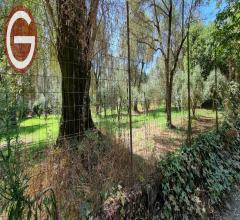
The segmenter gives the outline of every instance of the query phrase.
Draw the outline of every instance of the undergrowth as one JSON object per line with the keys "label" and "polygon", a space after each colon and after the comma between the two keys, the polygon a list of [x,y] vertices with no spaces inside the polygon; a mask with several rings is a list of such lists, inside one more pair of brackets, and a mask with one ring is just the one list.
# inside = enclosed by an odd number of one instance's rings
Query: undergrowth
{"label": "undergrowth", "polygon": [[150,174],[149,170],[154,170],[150,161],[144,161],[141,157],[134,156],[134,176],[130,176],[130,157],[129,150],[121,143],[117,143],[105,136],[100,137],[97,133],[91,132],[87,132],[81,142],[76,142],[75,146],[66,144],[57,148],[53,148],[47,152],[47,158],[40,164],[32,168],[31,173],[39,174],[35,178],[31,179],[31,185],[36,190],[40,191],[44,188],[48,187],[52,187],[55,193],[58,204],[60,219],[68,220],[91,219],[93,212],[100,209],[103,203],[111,194],[116,192],[123,188],[128,189],[136,182],[145,182]]}
{"label": "undergrowth", "polygon": [[114,219],[117,217],[121,219],[134,219],[138,218],[151,219],[199,219],[204,219],[213,212],[213,208],[221,204],[224,195],[231,190],[236,182],[240,180],[240,140],[239,135],[240,127],[240,123],[236,121],[234,128],[224,123],[219,132],[213,131],[202,134],[196,137],[193,141],[192,146],[184,146],[175,152],[167,154],[165,157],[160,159],[157,164],[157,168],[154,179],[146,185],[141,188],[141,192],[134,190],[131,191],[121,190],[117,193],[113,194],[105,202],[100,213],[97,214],[98,218],[103,219]]}
{"label": "undergrowth", "polygon": [[21,150],[22,146],[21,144],[14,144],[6,146],[0,149],[0,213],[4,215],[7,220],[24,220],[39,219],[46,218],[52,220],[58,220],[57,207],[57,203],[54,192],[51,188],[45,188],[32,194],[29,193],[29,185],[31,178],[26,171],[26,162],[23,154]]}
{"label": "undergrowth", "polygon": [[[48,211],[48,197],[40,199],[40,195],[45,193],[45,189],[52,189],[53,200],[57,201],[58,207],[57,218],[66,220],[83,219],[163,219],[202,219],[209,215],[216,206],[220,204],[226,193],[230,191],[235,183],[240,180],[240,140],[239,135],[240,123],[236,122],[233,128],[224,123],[219,132],[213,131],[202,134],[193,139],[191,146],[184,145],[178,150],[168,154],[155,164],[151,161],[146,161],[140,157],[134,156],[134,176],[130,175],[130,162],[129,151],[121,143],[117,143],[104,136],[100,137],[93,132],[86,133],[82,141],[70,146],[67,145],[48,149],[44,160],[27,169],[26,175],[31,176],[22,187],[16,187],[20,192],[21,201],[28,201],[32,204],[30,211],[36,212],[34,208],[42,204]],[[27,203],[22,203],[15,208],[18,204],[9,203],[16,214],[20,208],[21,215],[25,215],[28,208]],[[15,194],[11,194],[13,199],[17,198]],[[8,187],[11,183],[6,182]]]}
{"label": "undergrowth", "polygon": [[[213,207],[220,204],[225,193],[231,190],[235,182],[240,180],[240,140],[236,134],[231,135],[232,128],[225,125],[221,129],[219,133],[214,132],[209,132],[198,136],[194,141],[192,147],[185,146],[175,153],[170,154],[158,163],[158,172],[161,172],[163,176],[159,185],[159,191],[161,194],[164,202],[161,205],[161,217],[165,219],[183,219],[202,218],[211,212]],[[238,129],[240,128],[236,125]]]}

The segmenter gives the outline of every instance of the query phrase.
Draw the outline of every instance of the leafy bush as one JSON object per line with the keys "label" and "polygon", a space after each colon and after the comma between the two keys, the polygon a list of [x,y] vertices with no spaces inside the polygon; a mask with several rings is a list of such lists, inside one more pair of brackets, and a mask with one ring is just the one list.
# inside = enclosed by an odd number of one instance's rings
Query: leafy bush
{"label": "leafy bush", "polygon": [[239,118],[240,112],[240,87],[239,83],[232,81],[228,83],[228,85],[226,91],[224,102],[225,118],[227,122],[231,125],[235,122],[236,118]]}
{"label": "leafy bush", "polygon": [[227,80],[225,76],[218,70],[217,73],[217,87],[216,89],[215,78],[215,71],[211,71],[209,77],[208,75],[207,79],[205,83],[204,92],[204,97],[205,101],[210,100],[214,100],[215,98],[215,93],[217,88],[217,96],[219,104],[221,104],[224,97],[225,96],[224,91],[226,90],[227,86]]}
{"label": "leafy bush", "polygon": [[13,133],[16,134],[19,127],[19,124],[23,116],[25,109],[25,107],[22,101],[21,96],[21,91],[19,91],[17,86],[16,78],[6,75],[3,77],[1,77],[0,82],[0,141],[5,141],[9,143],[12,139],[16,139],[18,135],[13,135]]}
{"label": "leafy bush", "polygon": [[45,106],[45,98],[43,97],[39,98],[38,100],[34,102],[33,107],[33,111],[34,115],[37,115],[39,117],[43,114]]}
{"label": "leafy bush", "polygon": [[167,219],[189,219],[202,217],[208,213],[213,206],[220,204],[221,200],[226,192],[230,190],[234,182],[240,179],[240,147],[239,149],[240,140],[236,135],[229,139],[227,132],[231,128],[224,124],[219,134],[212,132],[200,135],[195,139],[191,147],[185,146],[175,153],[172,153],[158,163],[158,172],[161,172],[163,176],[159,186],[159,190],[162,194],[164,201],[161,208],[161,217]]}
{"label": "leafy bush", "polygon": [[41,219],[41,214],[43,213],[51,219],[57,219],[57,212],[55,196],[53,190],[50,188],[38,192],[34,195],[29,195],[29,181],[31,178],[27,175],[26,162],[23,147],[18,141],[20,123],[26,111],[26,107],[23,103],[21,93],[16,85],[16,78],[7,75],[1,79],[0,82],[0,154],[0,213],[5,213],[8,220],[27,219]]}

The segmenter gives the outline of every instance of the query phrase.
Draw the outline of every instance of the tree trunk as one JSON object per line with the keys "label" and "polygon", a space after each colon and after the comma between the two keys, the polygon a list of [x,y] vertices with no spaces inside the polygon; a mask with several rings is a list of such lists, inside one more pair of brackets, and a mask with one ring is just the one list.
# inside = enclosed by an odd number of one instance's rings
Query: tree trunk
{"label": "tree trunk", "polygon": [[165,61],[165,65],[166,83],[166,105],[167,123],[167,127],[169,128],[173,128],[172,121],[171,107],[172,99],[172,90],[173,76],[173,72],[170,71],[170,53],[172,32],[172,7],[173,5],[172,0],[170,0],[169,12],[168,19],[168,30],[167,49],[167,57]]}
{"label": "tree trunk", "polygon": [[100,82],[96,81],[96,89],[95,87],[96,91],[95,89],[96,93],[96,113],[98,116],[100,112],[100,108],[101,98],[99,92],[99,83]]}
{"label": "tree trunk", "polygon": [[166,88],[166,106],[167,122],[167,127],[170,128],[174,128],[173,124],[172,123],[172,112],[171,108],[172,98],[172,90],[170,84],[172,83],[167,83]]}
{"label": "tree trunk", "polygon": [[134,101],[134,111],[135,113],[139,113],[138,106],[138,98],[135,98]]}
{"label": "tree trunk", "polygon": [[62,139],[71,139],[73,138],[79,140],[85,132],[85,131],[95,129],[91,114],[89,93],[91,80],[91,53],[95,41],[97,29],[96,25],[97,21],[98,0],[92,1],[89,7],[86,7],[86,2],[81,0],[56,0],[57,10],[57,19],[58,23],[57,36],[57,45],[58,59],[60,66],[62,77],[62,111],[60,129],[58,140],[61,144]]}
{"label": "tree trunk", "polygon": [[[94,124],[92,119],[90,107],[90,100],[89,93],[91,77],[90,71],[91,65],[89,61],[84,60],[80,58],[76,59],[72,50],[73,49],[65,48],[66,53],[59,57],[60,62],[60,66],[62,74],[62,112],[60,130],[59,138],[70,138],[74,137],[79,138],[86,131],[94,128]],[[73,60],[73,63],[64,62],[66,60]]]}
{"label": "tree trunk", "polygon": [[165,65],[166,70],[165,75],[166,73],[166,89],[165,100],[166,108],[167,120],[167,124],[166,122],[167,127],[173,129],[171,128],[175,128],[172,123],[172,111],[171,107],[172,99],[172,87],[173,81],[172,77],[169,77],[170,73],[169,74],[169,69],[168,65]]}
{"label": "tree trunk", "polygon": [[195,115],[196,111],[196,107],[193,103],[192,110],[193,118],[196,118],[196,113]]}

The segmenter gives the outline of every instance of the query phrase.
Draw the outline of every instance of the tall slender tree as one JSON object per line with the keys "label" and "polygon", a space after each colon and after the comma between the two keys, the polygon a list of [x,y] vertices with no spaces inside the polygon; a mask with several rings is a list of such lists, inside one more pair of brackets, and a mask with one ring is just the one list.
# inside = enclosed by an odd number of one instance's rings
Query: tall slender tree
{"label": "tall slender tree", "polygon": [[[143,34],[143,38],[139,40],[142,43],[146,44],[155,51],[160,53],[163,58],[164,62],[165,76],[165,101],[167,117],[167,125],[169,128],[173,128],[171,110],[172,101],[173,79],[175,74],[179,59],[188,31],[188,27],[193,17],[195,11],[202,1],[200,0],[185,1],[165,0],[147,0],[143,1],[139,0],[133,3],[133,9],[135,16],[139,17],[137,25],[142,25]],[[182,22],[179,22],[179,18],[180,18]]]}

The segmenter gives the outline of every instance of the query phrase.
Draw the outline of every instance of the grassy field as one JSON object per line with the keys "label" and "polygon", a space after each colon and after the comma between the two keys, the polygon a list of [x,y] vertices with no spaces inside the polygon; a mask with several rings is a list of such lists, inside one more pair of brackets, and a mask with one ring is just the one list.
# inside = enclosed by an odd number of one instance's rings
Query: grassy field
{"label": "grassy field", "polygon": [[51,142],[56,139],[58,134],[59,128],[59,118],[61,118],[57,115],[48,115],[47,117],[43,116],[39,117],[30,118],[23,121],[20,126],[19,137],[22,140],[27,143],[32,142],[36,143],[41,142]]}
{"label": "grassy field", "polygon": [[[24,144],[35,145],[44,145],[52,143],[56,140],[58,134],[59,128],[59,121],[60,117],[57,115],[48,115],[47,117],[43,116],[26,119],[20,124],[19,134],[19,138]],[[109,113],[106,117],[93,115],[97,127],[101,130],[110,133],[115,134],[120,131],[129,131],[129,117],[126,111],[122,113],[119,123],[115,113],[111,114]],[[133,129],[137,130],[142,127],[148,125],[157,125],[157,127],[162,129],[166,129],[166,115],[163,107],[155,110],[151,110],[148,114],[143,113],[137,114],[133,114],[132,121]],[[172,117],[172,121],[179,127],[184,128],[187,117],[187,111],[173,111]],[[196,113],[197,118],[215,118],[215,112],[211,110],[202,109],[198,109]]]}
{"label": "grassy field", "polygon": [[[159,125],[162,129],[166,129],[166,114],[163,107],[158,109],[149,111],[148,115],[144,113],[136,114],[133,113],[132,120],[133,129],[134,128],[138,128],[142,127],[145,123],[154,123]],[[94,121],[98,124],[98,127],[109,129],[113,129],[113,130],[118,128],[123,129],[129,129],[129,117],[126,112],[124,113],[123,113],[121,117],[120,122],[117,121],[117,116],[116,114],[108,115],[105,119],[104,117],[98,118],[94,117]],[[173,110],[172,115],[172,121],[177,124],[177,126],[187,119],[188,113],[187,111],[179,111]],[[214,118],[215,116],[215,112],[211,110],[202,109],[198,109],[196,112],[196,117],[199,118],[206,117],[210,118]]]}

